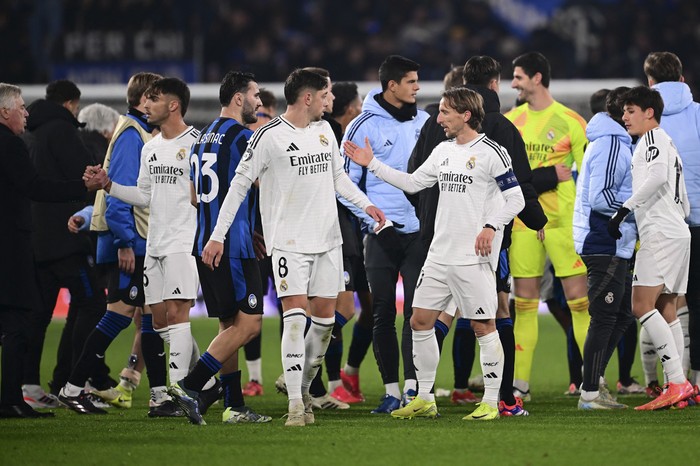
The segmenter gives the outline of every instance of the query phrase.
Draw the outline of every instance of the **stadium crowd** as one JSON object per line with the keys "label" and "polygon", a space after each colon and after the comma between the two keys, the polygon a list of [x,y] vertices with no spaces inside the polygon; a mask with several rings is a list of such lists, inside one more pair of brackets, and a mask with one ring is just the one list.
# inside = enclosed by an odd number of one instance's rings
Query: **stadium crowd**
{"label": "stadium crowd", "polygon": [[[57,79],[52,70],[58,65],[72,60],[66,48],[66,39],[72,33],[115,31],[114,24],[127,38],[141,31],[177,31],[197,47],[190,47],[180,59],[194,61],[199,69],[196,79],[201,82],[217,82],[229,68],[253,72],[260,82],[282,82],[290,69],[309,63],[324,63],[338,80],[376,80],[376,64],[390,53],[400,53],[422,63],[422,80],[440,80],[447,64],[461,64],[463,57],[478,54],[490,55],[503,63],[505,73],[510,73],[510,59],[527,50],[539,50],[550,59],[554,79],[587,78],[644,78],[638,65],[650,51],[659,49],[674,50],[685,62],[685,76],[692,85],[699,81],[700,67],[692,58],[698,38],[697,25],[700,11],[692,0],[657,0],[643,3],[636,0],[561,1],[548,20],[524,33],[513,29],[498,14],[496,2],[483,1],[465,2],[451,0],[421,1],[392,0],[387,2],[355,1],[343,5],[339,12],[331,0],[265,0],[243,4],[206,0],[194,3],[182,0],[146,1],[39,0],[34,2],[8,2],[0,15],[0,37],[3,43],[17,43],[20,47],[8,48],[0,79],[7,82],[38,83]],[[134,56],[121,56],[122,61],[134,60]],[[137,3],[140,14],[132,14]],[[512,2],[511,8],[518,8],[517,2]]]}

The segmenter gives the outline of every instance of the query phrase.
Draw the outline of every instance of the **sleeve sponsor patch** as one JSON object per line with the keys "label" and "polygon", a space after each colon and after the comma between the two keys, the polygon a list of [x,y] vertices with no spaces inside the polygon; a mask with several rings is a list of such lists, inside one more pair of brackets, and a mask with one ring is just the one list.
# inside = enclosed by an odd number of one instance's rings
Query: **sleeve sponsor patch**
{"label": "sleeve sponsor patch", "polygon": [[659,149],[655,146],[652,145],[647,148],[645,158],[646,156],[646,162],[649,163],[657,158],[659,154]]}

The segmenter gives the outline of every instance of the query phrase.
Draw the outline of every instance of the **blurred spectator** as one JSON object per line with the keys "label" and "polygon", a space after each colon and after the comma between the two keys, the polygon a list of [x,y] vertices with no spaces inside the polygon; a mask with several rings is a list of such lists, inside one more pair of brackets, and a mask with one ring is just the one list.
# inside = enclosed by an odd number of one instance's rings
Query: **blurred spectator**
{"label": "blurred spectator", "polygon": [[78,115],[78,121],[86,125],[81,129],[80,135],[85,145],[92,154],[98,164],[103,164],[107,149],[120,115],[115,109],[99,103],[94,103],[83,108]]}
{"label": "blurred spectator", "polygon": [[[376,80],[376,67],[386,55],[399,52],[421,63],[422,80],[440,80],[446,63],[459,62],[465,55],[487,54],[504,63],[527,50],[538,50],[551,59],[554,79],[573,78],[643,78],[639,68],[651,46],[648,30],[660,31],[654,38],[654,49],[672,50],[686,62],[685,76],[688,82],[698,82],[700,63],[691,59],[698,36],[696,25],[700,19],[700,6],[692,0],[654,1],[639,9],[638,2],[627,0],[560,0],[558,8],[552,8],[542,25],[523,36],[514,33],[508,23],[494,14],[499,2],[446,0],[409,2],[405,0],[381,2],[358,0],[343,5],[342,14],[332,14],[338,7],[330,0],[265,0],[244,4],[206,0],[192,4],[183,0],[145,1],[139,7],[143,14],[134,17],[131,13],[135,0],[112,2],[85,0],[41,0],[25,7],[25,2],[12,2],[6,12],[0,13],[0,36],[20,45],[0,71],[0,78],[29,82],[43,82],[56,64],[65,63],[63,39],[72,32],[115,32],[113,25],[120,23],[122,32],[132,37],[141,32],[183,32],[189,52],[182,60],[201,63],[199,79],[204,82],[217,82],[228,68],[253,71],[261,82],[283,81],[291,68],[310,64],[324,66],[339,80]],[[194,43],[202,43],[201,59],[196,58]],[[535,1],[522,1],[524,8],[537,7]],[[635,24],[637,33],[630,33],[628,24]],[[524,10],[513,14],[527,15]]]}

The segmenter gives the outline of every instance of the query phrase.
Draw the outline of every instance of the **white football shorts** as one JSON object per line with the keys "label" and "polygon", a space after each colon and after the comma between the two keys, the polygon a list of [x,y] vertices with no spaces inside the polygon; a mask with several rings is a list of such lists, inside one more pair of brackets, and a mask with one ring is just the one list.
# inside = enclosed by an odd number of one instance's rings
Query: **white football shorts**
{"label": "white football shorts", "polygon": [[337,298],[338,293],[345,290],[344,270],[342,252],[342,247],[340,246],[324,253],[308,254],[272,249],[272,266],[275,279],[276,290],[278,297],[301,295],[312,297]]}
{"label": "white football shorts", "polygon": [[157,257],[146,255],[144,259],[144,286],[145,304],[156,304],[166,300],[177,299],[193,300],[197,298],[197,293],[199,286],[199,282],[195,259],[190,253],[174,253],[167,256]]}
{"label": "white football shorts", "polygon": [[413,300],[414,307],[437,311],[454,309],[455,304],[463,318],[479,320],[495,319],[497,307],[496,279],[495,274],[488,263],[483,263],[471,265],[445,265],[426,260],[417,284]]}
{"label": "white football shorts", "polygon": [[637,253],[634,270],[633,286],[653,286],[664,285],[662,294],[686,294],[690,262],[690,238],[666,238],[661,232],[656,232],[640,244],[640,248]]}

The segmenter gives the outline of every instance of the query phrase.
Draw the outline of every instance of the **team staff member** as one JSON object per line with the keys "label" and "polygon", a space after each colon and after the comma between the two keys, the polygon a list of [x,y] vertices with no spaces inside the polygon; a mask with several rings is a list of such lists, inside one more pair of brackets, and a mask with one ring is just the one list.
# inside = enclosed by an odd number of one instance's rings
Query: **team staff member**
{"label": "team staff member", "polygon": [[[416,376],[413,364],[410,319],[412,311],[412,299],[420,270],[425,258],[425,252],[419,237],[419,222],[413,207],[400,190],[381,181],[366,169],[352,162],[348,162],[349,177],[388,215],[388,226],[378,234],[370,233],[366,240],[365,261],[367,276],[373,295],[374,323],[373,340],[375,354],[385,388],[385,394],[379,406],[371,412],[377,414],[387,414],[416,394]],[[402,56],[392,55],[384,60],[379,69],[381,90],[372,90],[364,100],[362,113],[349,124],[344,140],[363,146],[367,137],[377,158],[395,168],[406,171],[409,157],[428,114],[416,107],[416,96],[419,89],[418,78],[419,64]],[[396,288],[400,272],[404,288],[404,321],[400,347],[396,333]],[[365,230],[373,232],[373,220],[346,204],[362,222]],[[399,353],[403,362],[404,382],[403,397],[399,385]]]}
{"label": "team staff member", "polygon": [[27,346],[27,316],[31,309],[40,304],[33,299],[37,298],[31,235],[32,229],[30,201],[59,202],[84,199],[86,194],[86,184],[91,191],[97,188],[105,181],[98,178],[84,184],[81,180],[59,181],[41,177],[33,167],[26,145],[19,136],[24,132],[28,114],[19,87],[0,82],[0,159],[2,166],[0,173],[0,214],[7,223],[0,230],[0,241],[8,246],[0,272],[0,330],[2,338],[2,369],[0,384],[0,417],[31,418],[54,416],[52,413],[38,413],[24,402],[21,388],[24,356]]}
{"label": "team staff member", "polygon": [[[141,345],[150,385],[149,417],[183,416],[183,412],[170,400],[166,397],[166,364],[163,341],[153,329],[153,315],[148,307],[144,308],[143,271],[149,213],[148,209],[132,206],[112,196],[106,196],[104,191],[98,191],[90,225],[92,231],[97,231],[97,262],[104,268],[107,278],[107,313],[88,337],[79,360],[69,377],[65,390],[73,393],[84,385],[92,365],[103,356],[113,340],[121,331],[129,326],[137,310],[143,309],[141,320]],[[146,90],[162,76],[143,71],[132,76],[127,85],[127,113],[119,118],[107,151],[104,168],[113,181],[130,186],[136,186],[140,166],[141,150],[146,142],[150,141],[155,128],[149,124],[145,112]],[[120,372],[120,384],[112,389],[95,391],[96,395],[116,407],[127,408],[131,406],[133,390],[140,380],[140,374],[133,370],[126,368]],[[93,406],[85,396],[80,394],[68,402],[69,407],[82,414],[102,411]]]}

